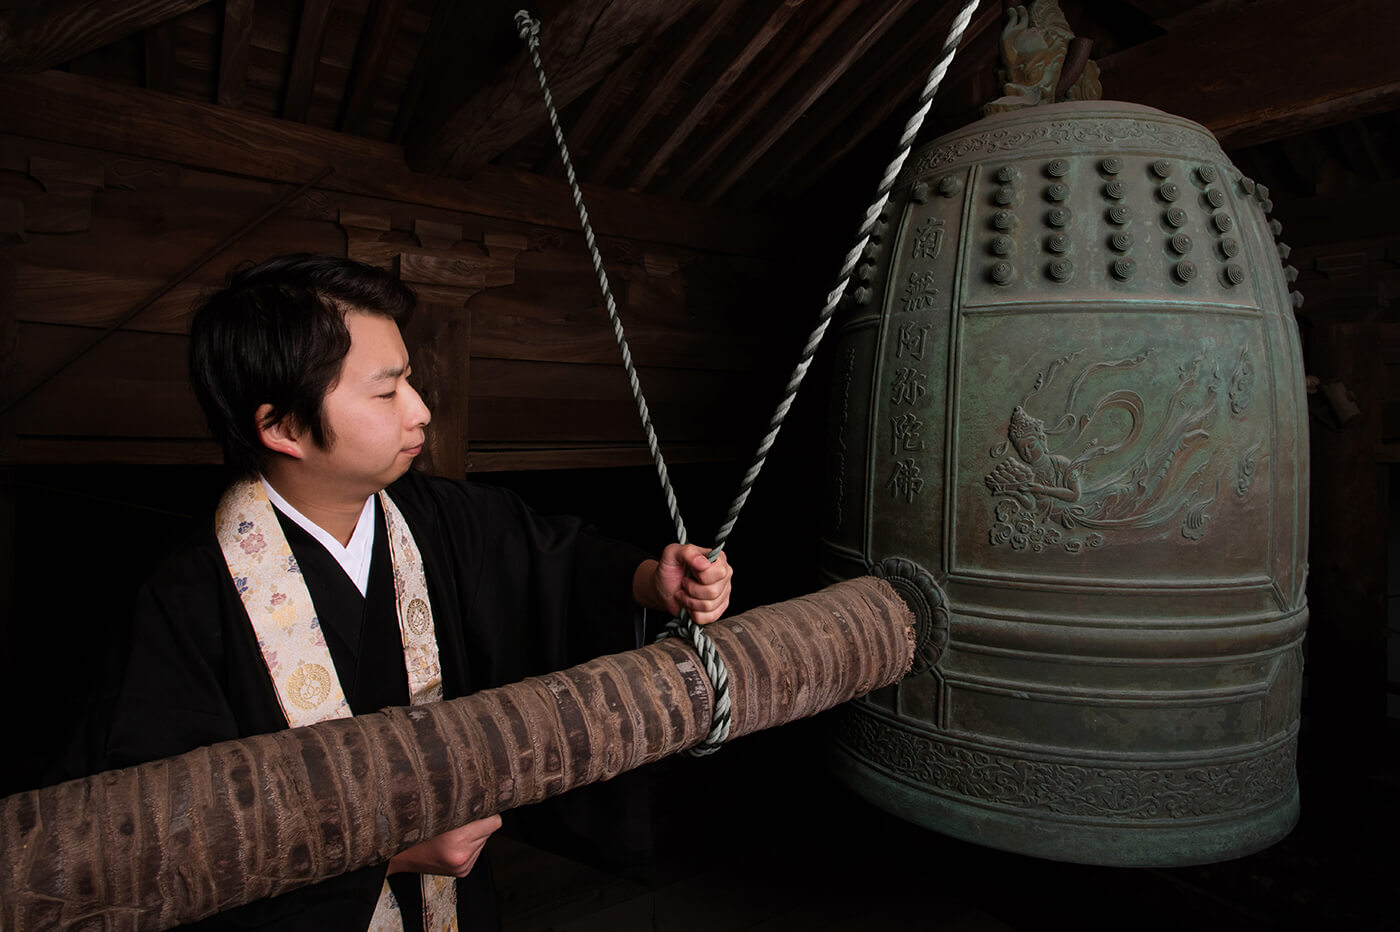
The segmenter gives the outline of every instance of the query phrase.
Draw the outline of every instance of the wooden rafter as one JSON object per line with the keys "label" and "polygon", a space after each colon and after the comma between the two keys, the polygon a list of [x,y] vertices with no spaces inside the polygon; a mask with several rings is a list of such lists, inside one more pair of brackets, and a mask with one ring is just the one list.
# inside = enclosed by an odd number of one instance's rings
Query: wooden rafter
{"label": "wooden rafter", "polygon": [[[621,128],[640,101],[645,101],[649,92],[664,71],[667,63],[683,53],[689,36],[698,20],[694,10],[665,31],[652,36],[633,52],[588,95],[588,105],[579,120],[580,126],[571,132],[565,124],[569,140],[578,140],[580,156],[574,156],[579,177],[600,184],[607,184],[607,177],[600,169],[606,150],[616,141]],[[585,124],[585,119],[597,121]]]}
{"label": "wooden rafter", "polygon": [[[858,112],[855,122],[849,120],[816,151],[816,157],[787,188],[789,194],[801,193],[820,181],[869,134],[895,112],[910,112],[912,103],[925,81],[943,41],[941,36],[928,45],[929,55],[915,67],[913,63],[896,77],[900,79],[885,84],[886,91],[873,96],[870,105]],[[1003,22],[1004,16],[1001,6],[993,4],[982,7],[970,23],[963,40],[963,48],[973,45],[982,33]],[[940,33],[945,33],[953,12],[950,8],[946,13]]]}
{"label": "wooden rafter", "polygon": [[923,51],[931,47],[935,53],[940,48],[952,14],[951,7],[931,17],[917,4],[879,44],[843,77],[842,81],[828,96],[836,99],[819,114],[811,114],[788,134],[779,158],[770,158],[749,172],[742,185],[742,202],[753,203],[782,179],[791,177],[798,164],[815,152],[848,142],[837,130],[859,107],[863,113],[888,103],[878,94],[879,88],[896,75],[927,70],[929,64]]}
{"label": "wooden rafter", "polygon": [[0,11],[0,72],[40,72],[147,29],[204,4],[209,0],[150,0],[116,3],[105,0],[66,0],[54,3],[5,4],[10,9]]}
{"label": "wooden rafter", "polygon": [[745,95],[735,111],[726,114],[723,127],[713,135],[710,144],[689,163],[687,168],[667,188],[667,194],[678,197],[685,196],[695,183],[716,161],[724,150],[731,144],[754,122],[780,90],[789,84],[809,61],[813,59],[822,47],[862,5],[860,0],[837,0],[812,29],[801,36],[801,42],[789,53],[777,56],[775,61],[751,82],[752,92]]}
{"label": "wooden rafter", "polygon": [[224,10],[222,32],[220,42],[220,57],[217,84],[217,103],[224,106],[237,107],[242,105],[246,86],[253,22],[254,0],[224,0]]}
{"label": "wooden rafter", "polygon": [[1371,172],[1380,180],[1385,181],[1390,179],[1394,174],[1395,166],[1389,164],[1387,160],[1381,157],[1374,136],[1368,124],[1365,120],[1354,123],[1354,133],[1360,143],[1359,147],[1364,156]]}
{"label": "wooden rafter", "polygon": [[716,56],[713,73],[704,75],[694,83],[693,98],[682,105],[680,118],[645,160],[627,185],[629,190],[638,191],[646,189],[661,169],[702,122],[739,77],[781,32],[786,24],[802,5],[805,0],[781,0],[769,16],[735,53]]}
{"label": "wooden rafter", "polygon": [[423,95],[429,76],[437,70],[437,62],[448,52],[449,44],[446,37],[457,34],[452,22],[463,14],[469,7],[450,0],[433,0],[428,27],[401,98],[391,138],[396,144],[402,144],[416,116],[418,104]]}
{"label": "wooden rafter", "polygon": [[172,92],[174,87],[175,39],[171,21],[167,20],[148,28],[144,34],[145,70],[145,86],[149,89],[167,93]]}
{"label": "wooden rafter", "polygon": [[[496,69],[475,85],[464,85],[459,73],[470,65],[450,56],[440,56],[435,73],[427,77],[423,98],[417,103],[415,119],[404,140],[409,163],[419,170],[465,177],[541,126],[539,91],[532,65],[517,38],[507,64]],[[690,10],[697,0],[631,0],[625,4],[607,0],[573,0],[542,23],[541,40],[544,61],[556,107],[562,109],[601,80],[634,47],[673,24]],[[507,11],[501,24],[492,24],[492,35],[500,34],[500,26],[509,26],[508,35],[515,31]],[[463,86],[476,86],[476,92],[463,98]],[[499,4],[485,5],[495,11]]]}
{"label": "wooden rafter", "polygon": [[770,150],[834,83],[879,40],[894,23],[898,21],[915,0],[895,0],[884,9],[863,20],[863,27],[857,31],[853,40],[843,45],[836,55],[811,62],[784,90],[772,104],[770,118],[762,121],[763,130],[746,150],[725,161],[722,176],[708,187],[701,199],[707,203],[715,203]]}
{"label": "wooden rafter", "polygon": [[700,27],[686,37],[678,54],[672,57],[663,74],[645,89],[645,94],[639,106],[631,109],[631,115],[622,128],[611,134],[612,143],[595,163],[590,165],[590,177],[604,183],[645,127],[654,119],[661,108],[676,91],[681,82],[697,64],[710,45],[741,9],[744,0],[721,0],[712,10]]}
{"label": "wooden rafter", "polygon": [[382,81],[399,29],[407,0],[376,0],[366,18],[341,124],[342,131],[357,134],[363,133],[374,103],[374,96]]}
{"label": "wooden rafter", "polygon": [[[583,157],[584,166],[575,165],[575,171],[588,180],[601,181],[592,167],[587,167],[589,146],[606,122],[608,114],[617,106],[617,102],[626,87],[632,86],[654,55],[653,43],[648,43],[629,55],[609,73],[589,99],[584,111],[573,125],[564,124],[564,130],[571,152],[571,160]],[[547,133],[550,139],[538,170],[545,173],[561,160],[552,133]]]}
{"label": "wooden rafter", "polygon": [[316,68],[319,61],[328,17],[333,0],[304,0],[284,99],[282,118],[299,122],[306,121],[315,81]]}

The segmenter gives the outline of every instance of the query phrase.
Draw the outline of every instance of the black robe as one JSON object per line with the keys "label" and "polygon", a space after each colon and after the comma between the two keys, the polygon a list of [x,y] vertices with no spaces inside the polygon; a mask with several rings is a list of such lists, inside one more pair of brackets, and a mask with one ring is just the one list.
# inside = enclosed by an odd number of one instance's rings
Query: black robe
{"label": "black robe", "polygon": [[[638,647],[641,616],[630,596],[633,573],[647,553],[600,537],[576,519],[539,517],[508,491],[409,473],[387,490],[411,528],[423,558],[443,674],[444,697],[449,699],[564,667],[598,655]],[[89,769],[112,769],[170,756],[220,741],[280,730],[287,726],[249,622],[209,522],[209,529],[191,548],[173,556],[139,592],[125,671],[107,710]],[[357,715],[409,702],[382,509],[376,502],[376,532],[369,583],[363,597],[329,552],[290,520],[278,516],[305,579],[350,708]],[[383,864],[277,897],[229,910],[198,925],[202,929],[366,929],[386,873]],[[495,927],[495,905],[487,868],[480,864],[457,888],[462,928]],[[390,878],[408,929],[421,928],[421,901],[416,874]]]}

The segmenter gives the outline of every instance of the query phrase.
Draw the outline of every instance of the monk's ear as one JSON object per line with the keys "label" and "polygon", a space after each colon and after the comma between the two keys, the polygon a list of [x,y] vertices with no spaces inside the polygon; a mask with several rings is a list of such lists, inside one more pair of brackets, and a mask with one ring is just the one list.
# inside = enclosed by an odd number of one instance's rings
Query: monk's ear
{"label": "monk's ear", "polygon": [[278,420],[273,420],[273,409],[270,404],[264,403],[258,407],[255,416],[261,441],[266,448],[274,452],[298,459],[303,458],[303,432],[298,429],[290,416],[284,416]]}

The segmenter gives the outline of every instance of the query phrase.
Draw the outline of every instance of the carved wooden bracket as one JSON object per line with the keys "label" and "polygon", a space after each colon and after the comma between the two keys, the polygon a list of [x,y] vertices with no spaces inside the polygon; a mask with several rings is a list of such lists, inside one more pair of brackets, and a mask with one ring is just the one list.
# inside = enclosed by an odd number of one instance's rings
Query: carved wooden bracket
{"label": "carved wooden bracket", "polygon": [[515,258],[530,244],[523,234],[485,232],[481,244],[464,238],[461,225],[415,218],[412,233],[394,229],[388,215],[363,213],[340,209],[338,222],[347,235],[347,255],[353,259],[387,268],[397,267],[399,278],[412,286],[422,302],[462,307],[470,297],[487,288],[513,284],[515,280]]}
{"label": "carved wooden bracket", "polygon": [[649,277],[658,278],[666,278],[680,270],[682,263],[681,257],[677,254],[670,252],[660,252],[650,249],[644,249],[642,257],[642,265]]}
{"label": "carved wooden bracket", "polygon": [[368,264],[390,268],[402,243],[384,243],[381,238],[392,230],[390,219],[387,214],[375,215],[355,212],[343,209],[339,209],[338,222],[347,235],[347,257]]}

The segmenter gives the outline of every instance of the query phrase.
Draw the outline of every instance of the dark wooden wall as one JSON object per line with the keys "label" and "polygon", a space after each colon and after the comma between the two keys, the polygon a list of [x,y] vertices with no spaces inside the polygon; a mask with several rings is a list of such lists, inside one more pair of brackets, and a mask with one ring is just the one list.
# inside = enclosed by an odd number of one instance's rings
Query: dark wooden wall
{"label": "dark wooden wall", "polygon": [[[39,386],[0,419],[0,463],[217,461],[185,379],[185,336],[190,305],[235,264],[297,250],[346,255],[393,269],[419,292],[421,307],[407,334],[435,419],[428,465],[438,473],[632,464],[646,460],[638,420],[567,188],[536,176],[486,169],[470,183],[415,174],[405,167],[398,147],[130,88],[115,88],[56,72],[0,79],[11,102],[0,139],[0,222],[10,289],[10,352],[0,358],[6,398]],[[675,461],[724,460],[751,448],[775,375],[771,361],[790,358],[799,299],[819,286],[792,286],[791,232],[761,217],[595,188],[589,193],[601,248],[661,437]],[[49,378],[56,365],[115,326],[125,313],[203,253],[222,244],[225,250],[69,368]],[[290,202],[234,244],[223,242],[250,219],[291,194]],[[296,189],[329,167],[331,172],[304,193]]]}
{"label": "dark wooden wall", "polygon": [[[1305,183],[1285,180],[1275,199],[1284,242],[1292,247],[1286,260],[1305,300],[1297,312],[1309,378],[1311,480],[1309,569],[1308,700],[1316,728],[1310,737],[1337,767],[1324,771],[1336,783],[1328,789],[1346,793],[1347,773],[1381,768],[1386,750],[1387,692],[1395,690],[1387,662],[1387,555],[1394,532],[1389,489],[1400,452],[1400,324],[1392,296],[1400,296],[1400,183],[1391,180],[1348,186],[1337,160],[1319,152],[1301,162]],[[1265,161],[1250,168],[1289,179],[1295,174]],[[1241,161],[1255,162],[1255,153],[1244,153]]]}

